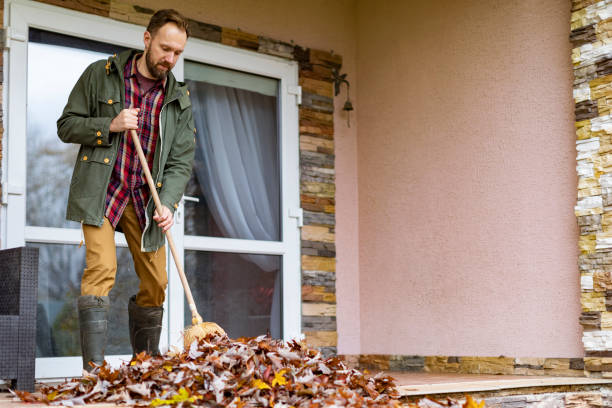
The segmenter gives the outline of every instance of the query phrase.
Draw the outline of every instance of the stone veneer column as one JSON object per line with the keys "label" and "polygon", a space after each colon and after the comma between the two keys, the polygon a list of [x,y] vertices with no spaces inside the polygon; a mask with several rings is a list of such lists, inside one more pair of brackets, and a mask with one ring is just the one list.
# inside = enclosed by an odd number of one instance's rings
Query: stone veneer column
{"label": "stone veneer column", "polygon": [[[332,69],[340,69],[342,62],[341,56],[320,50],[310,49],[241,31],[209,24],[190,19],[192,37],[297,61],[299,65],[299,82],[302,87],[302,102],[299,111],[300,153],[300,183],[301,205],[304,210],[304,226],[301,231],[302,311],[302,327],[309,345],[320,349],[326,355],[335,354],[337,350],[335,280],[335,180],[334,159],[333,86]],[[144,30],[154,10],[147,8],[147,1],[105,0],[84,0],[67,2],[62,0],[39,0],[40,2],[123,21],[142,25]],[[178,9],[186,16],[190,15],[190,9]]]}
{"label": "stone veneer column", "polygon": [[582,312],[580,319],[583,329],[583,343],[587,357],[612,357],[612,114],[612,1],[573,0],[571,23],[572,61],[574,65],[574,92],[576,121],[578,190],[575,211],[580,229],[579,246],[581,253],[579,257],[579,267],[581,278],[581,298]]}

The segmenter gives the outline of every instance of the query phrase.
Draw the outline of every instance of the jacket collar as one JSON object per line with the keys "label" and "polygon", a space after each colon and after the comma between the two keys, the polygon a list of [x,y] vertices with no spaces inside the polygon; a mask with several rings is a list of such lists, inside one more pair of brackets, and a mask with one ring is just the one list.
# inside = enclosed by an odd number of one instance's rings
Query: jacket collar
{"label": "jacket collar", "polygon": [[[130,49],[109,57],[107,65],[117,71],[123,81],[123,70],[129,59],[133,57],[135,54],[142,53],[142,50]],[[183,84],[178,82],[175,78],[172,72],[169,72],[166,80],[166,95],[170,95],[168,101],[178,98],[185,92]]]}

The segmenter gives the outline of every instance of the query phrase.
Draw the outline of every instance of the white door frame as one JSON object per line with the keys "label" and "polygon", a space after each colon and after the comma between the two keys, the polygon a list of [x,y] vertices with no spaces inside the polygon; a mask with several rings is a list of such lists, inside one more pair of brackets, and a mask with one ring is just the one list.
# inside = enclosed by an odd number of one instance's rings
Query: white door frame
{"label": "white door frame", "polygon": [[[142,47],[143,27],[28,0],[7,0],[5,4],[4,23],[8,33],[8,50],[4,52],[5,61],[4,84],[4,114],[6,131],[2,169],[2,206],[0,216],[0,248],[23,246],[27,242],[78,244],[80,240],[80,231],[58,228],[26,227],[26,139],[26,113],[27,56],[28,28],[32,27],[88,39],[111,43],[126,47]],[[295,214],[299,212],[299,145],[298,112],[296,96],[288,91],[298,85],[297,62],[196,39],[189,39],[184,54],[173,71],[178,80],[183,80],[183,58],[279,79],[281,154],[281,187],[282,241],[274,242],[202,237],[195,239],[183,239],[183,228],[173,228],[181,259],[185,249],[282,255],[283,313],[283,336],[285,340],[301,337],[300,223]],[[160,346],[164,349],[172,345],[180,346],[180,333],[184,327],[183,316],[183,292],[173,262],[168,258],[170,269],[165,321],[170,314],[173,318],[164,326]],[[80,366],[80,358],[74,357],[38,358],[36,364],[36,378],[53,378],[79,375],[81,371],[75,372],[74,365]],[[117,246],[126,246],[123,234],[116,234]],[[107,360],[115,364],[131,356],[116,356]],[[177,214],[177,222],[181,222],[183,209],[181,205]]]}

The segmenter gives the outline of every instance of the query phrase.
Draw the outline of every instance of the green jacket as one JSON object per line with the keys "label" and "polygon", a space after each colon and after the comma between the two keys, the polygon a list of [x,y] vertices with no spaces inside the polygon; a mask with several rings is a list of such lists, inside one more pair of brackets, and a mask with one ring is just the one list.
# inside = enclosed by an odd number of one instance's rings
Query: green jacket
{"label": "green jacket", "polygon": [[[87,68],[76,83],[61,116],[57,122],[58,136],[64,143],[74,143],[80,146],[71,182],[67,208],[67,219],[91,225],[101,226],[103,222],[107,189],[123,133],[109,133],[110,122],[125,106],[124,66],[137,50],[131,50],[93,63]],[[177,207],[191,174],[195,146],[194,125],[189,94],[185,85],[177,81],[170,72],[166,84],[166,94],[160,117],[160,132],[154,155],[154,164],[151,170],[162,204],[174,211]],[[141,250],[148,252],[158,250],[164,243],[163,232],[152,219],[155,205],[151,198],[146,207],[147,223],[142,235]]]}

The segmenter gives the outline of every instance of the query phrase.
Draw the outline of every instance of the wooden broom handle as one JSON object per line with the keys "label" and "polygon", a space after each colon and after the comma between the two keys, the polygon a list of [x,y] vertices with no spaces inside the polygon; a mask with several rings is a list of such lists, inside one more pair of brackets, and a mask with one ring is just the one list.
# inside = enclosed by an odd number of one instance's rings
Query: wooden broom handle
{"label": "wooden broom handle", "polygon": [[[192,324],[194,325],[202,323],[202,319],[198,312],[187,280],[181,263],[178,256],[170,230],[169,228],[165,233],[181,282],[192,314]],[[156,207],[158,214],[162,215],[162,205],[159,198],[154,181],[149,170],[147,161],[141,146],[138,135],[135,130],[131,129],[130,132],[132,138],[144,173]]]}

